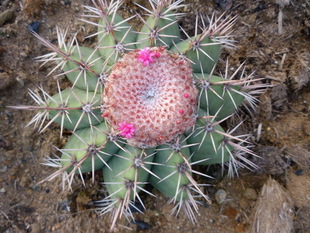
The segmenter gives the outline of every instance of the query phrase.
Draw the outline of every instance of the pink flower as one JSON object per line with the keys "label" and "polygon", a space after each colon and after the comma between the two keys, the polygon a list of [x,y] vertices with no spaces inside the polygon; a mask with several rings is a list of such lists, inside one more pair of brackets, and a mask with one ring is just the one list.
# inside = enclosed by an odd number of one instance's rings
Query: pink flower
{"label": "pink flower", "polygon": [[151,51],[149,47],[144,47],[146,48],[142,49],[138,52],[139,56],[138,57],[138,61],[143,63],[143,65],[148,66],[150,63],[156,61],[153,58],[153,57],[158,58],[161,56],[159,52],[155,52],[157,53]]}
{"label": "pink flower", "polygon": [[189,93],[184,93],[184,97],[187,98],[189,98]]}
{"label": "pink flower", "polygon": [[126,138],[132,138],[133,135],[136,130],[133,124],[127,124],[125,120],[123,123],[120,123],[118,124],[119,126],[120,135],[125,137]]}

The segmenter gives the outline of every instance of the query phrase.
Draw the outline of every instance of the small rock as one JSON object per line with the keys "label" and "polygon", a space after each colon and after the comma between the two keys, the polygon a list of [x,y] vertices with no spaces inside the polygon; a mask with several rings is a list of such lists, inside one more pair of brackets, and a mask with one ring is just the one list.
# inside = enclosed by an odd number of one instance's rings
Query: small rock
{"label": "small rock", "polygon": [[31,225],[31,232],[42,232],[42,230],[40,228],[40,224],[34,223]]}
{"label": "small rock", "polygon": [[75,3],[74,5],[73,3],[73,8],[75,12],[79,12],[80,11],[80,7],[79,4]]}
{"label": "small rock", "polygon": [[229,205],[227,205],[224,210],[223,213],[226,216],[231,219],[236,219],[239,213],[237,209]]}
{"label": "small rock", "polygon": [[297,175],[292,171],[291,171],[288,176],[287,182],[286,186],[291,195],[292,199],[294,200],[295,204],[298,208],[309,208],[310,206],[310,171],[304,171],[302,175]]}
{"label": "small rock", "polygon": [[9,9],[10,10],[6,10],[6,11],[0,13],[0,27],[4,25],[7,21],[11,20],[14,16],[14,12],[13,11]]}
{"label": "small rock", "polygon": [[222,204],[226,199],[227,195],[227,192],[225,190],[222,189],[218,190],[215,194],[215,200],[216,200],[218,204]]}
{"label": "small rock", "polygon": [[310,134],[310,123],[309,122],[305,122],[302,126],[304,128],[302,128],[305,135],[309,136]]}
{"label": "small rock", "polygon": [[27,28],[28,28],[29,31],[32,31],[38,33],[39,28],[40,26],[40,22],[36,21],[31,23],[30,23]]}
{"label": "small rock", "polygon": [[220,7],[222,9],[227,11],[227,10],[231,9],[231,8],[233,5],[233,1],[231,0],[215,0],[215,2],[219,8]]}
{"label": "small rock", "polygon": [[39,185],[35,185],[31,187],[33,188],[32,189],[35,191],[41,191],[41,186]]}
{"label": "small rock", "polygon": [[33,191],[31,189],[27,189],[26,192],[27,194],[31,196],[32,194],[33,196]]}
{"label": "small rock", "polygon": [[76,199],[77,207],[78,211],[82,211],[87,209],[87,205],[91,200],[89,196],[87,196],[89,195],[83,192],[79,192],[77,197]]}
{"label": "small rock", "polygon": [[[0,135],[0,148],[3,148],[7,150],[10,149],[12,144],[11,143],[11,142],[4,137]],[[1,79],[1,74],[0,77]]]}
{"label": "small rock", "polygon": [[255,189],[251,188],[245,188],[247,189],[243,192],[243,196],[248,199],[251,200],[256,200],[257,198],[257,193]]}
{"label": "small rock", "polygon": [[71,1],[69,0],[61,0],[60,3],[64,5],[71,5]]}
{"label": "small rock", "polygon": [[[25,84],[25,81],[29,80],[28,79],[28,77],[26,73],[21,71],[22,72],[17,72],[16,81],[22,86],[26,85]],[[23,51],[21,55],[21,56],[26,57],[28,56],[28,52],[27,51]]]}
{"label": "small rock", "polygon": [[0,90],[2,90],[6,89],[11,86],[14,82],[15,81],[8,73],[4,72],[0,72]]}
{"label": "small rock", "polygon": [[246,18],[248,19],[246,19],[248,24],[250,25],[254,24],[257,18],[257,15],[255,14],[249,14],[251,15]]}
{"label": "small rock", "polygon": [[39,15],[40,15],[42,8],[43,4],[43,0],[23,0],[23,10],[28,16],[35,17]]}
{"label": "small rock", "polygon": [[152,229],[152,226],[148,224],[143,221],[141,221],[133,220],[132,223],[136,224],[138,229],[141,230],[147,230]]}
{"label": "small rock", "polygon": [[297,169],[299,170],[295,171],[295,175],[299,176],[303,174],[303,169]]}
{"label": "small rock", "polygon": [[5,193],[7,191],[3,188],[1,188],[0,191],[0,193]]}
{"label": "small rock", "polygon": [[[3,53],[4,55],[5,50],[6,51],[5,47],[1,46],[0,47],[0,57]],[[4,71],[3,68],[0,67],[0,72],[3,72]]]}
{"label": "small rock", "polygon": [[56,231],[61,228],[61,223],[57,223],[52,227],[52,231]]}
{"label": "small rock", "polygon": [[27,53],[23,51],[24,52],[20,52],[20,56],[24,58],[26,58],[28,56]]}
{"label": "small rock", "polygon": [[235,229],[236,233],[241,233],[245,232],[245,228],[244,224],[238,223],[235,227]]}
{"label": "small rock", "polygon": [[29,184],[29,180],[27,176],[25,175],[21,177],[20,184],[21,187],[25,187]]}
{"label": "small rock", "polygon": [[70,202],[68,201],[62,201],[64,202],[60,202],[58,205],[58,206],[57,210],[60,211],[64,210],[65,211],[70,212]]}
{"label": "small rock", "polygon": [[244,210],[248,209],[250,205],[250,203],[248,199],[246,198],[241,198],[239,202],[240,207]]}
{"label": "small rock", "polygon": [[3,173],[5,173],[7,171],[8,167],[6,166],[4,166],[0,168],[0,172]]}

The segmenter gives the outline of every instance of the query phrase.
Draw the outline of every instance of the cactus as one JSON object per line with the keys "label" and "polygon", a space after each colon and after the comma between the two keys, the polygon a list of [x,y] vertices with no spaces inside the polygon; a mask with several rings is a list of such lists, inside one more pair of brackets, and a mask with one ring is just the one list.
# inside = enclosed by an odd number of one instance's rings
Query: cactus
{"label": "cactus", "polygon": [[[33,32],[32,33],[39,41],[50,49],[52,52],[37,59],[43,63],[54,62],[56,65],[49,75],[58,70],[63,70],[57,76],[66,75],[72,86],[62,91],[57,80],[58,94],[49,95],[43,88],[39,87],[41,94],[31,90],[30,94],[37,106],[9,106],[9,108],[38,111],[29,124],[39,128],[39,132],[43,131],[53,122],[60,124],[60,137],[64,129],[71,130],[72,134],[64,148],[56,148],[57,153],[47,158],[44,164],[58,168],[56,172],[45,178],[42,182],[52,180],[61,174],[63,181],[63,185],[71,188],[74,176],[78,173],[84,184],[83,173],[92,172],[93,183],[95,170],[102,169],[104,182],[108,195],[104,200],[97,202],[99,214],[112,212],[111,232],[123,214],[133,217],[130,209],[135,207],[133,202],[138,201],[144,206],[139,191],[154,195],[143,187],[149,183],[169,198],[176,205],[172,212],[177,214],[183,209],[191,221],[195,223],[195,214],[199,209],[193,194],[197,194],[209,201],[200,185],[193,178],[193,174],[209,177],[208,174],[192,169],[192,165],[204,165],[221,164],[223,168],[228,166],[228,176],[233,176],[240,167],[255,169],[256,165],[248,159],[247,155],[257,156],[249,149],[248,135],[233,135],[240,124],[231,130],[225,128],[224,122],[238,110],[241,105],[249,109],[255,109],[257,102],[256,96],[266,89],[267,85],[259,83],[260,79],[254,79],[252,74],[246,75],[242,64],[233,75],[229,75],[227,63],[225,74],[218,76],[214,72],[222,47],[233,47],[234,43],[230,34],[236,17],[213,16],[206,21],[202,16],[197,16],[194,35],[188,35],[186,31],[178,25],[178,19],[184,14],[175,12],[183,6],[182,1],[156,0],[149,0],[150,9],[136,4],[148,13],[147,19],[137,14],[125,20],[117,12],[123,1],[110,1],[100,0],[93,1],[94,7],[86,6],[87,15],[82,20],[98,27],[97,37],[98,45],[93,48],[81,47],[75,37],[69,42],[65,42],[67,32],[57,28],[58,47]],[[138,16],[144,24],[137,32],[130,25],[130,20]],[[97,18],[97,22],[91,21],[86,17]],[[180,30],[187,36],[181,39]]]}

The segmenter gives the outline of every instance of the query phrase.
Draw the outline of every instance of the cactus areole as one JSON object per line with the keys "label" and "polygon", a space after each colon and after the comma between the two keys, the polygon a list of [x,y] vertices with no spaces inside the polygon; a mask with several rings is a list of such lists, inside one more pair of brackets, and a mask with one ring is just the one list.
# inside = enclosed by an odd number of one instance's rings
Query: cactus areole
{"label": "cactus areole", "polygon": [[149,48],[147,47],[140,50],[135,50],[125,55],[115,64],[106,84],[104,94],[102,100],[105,107],[103,115],[109,123],[116,134],[125,137],[130,145],[143,148],[154,147],[170,141],[191,128],[195,125],[196,117],[196,106],[198,91],[194,83],[191,65],[183,58],[168,51],[163,47],[157,47]]}

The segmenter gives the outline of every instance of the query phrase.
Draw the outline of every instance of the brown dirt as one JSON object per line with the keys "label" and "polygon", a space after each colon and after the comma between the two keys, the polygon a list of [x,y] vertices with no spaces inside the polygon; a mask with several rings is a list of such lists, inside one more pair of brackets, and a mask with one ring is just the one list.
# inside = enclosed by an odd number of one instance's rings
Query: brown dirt
{"label": "brown dirt", "polygon": [[[256,197],[247,193],[253,193],[253,188],[258,193],[269,176],[276,179],[292,193],[292,198],[297,197],[294,222],[294,232],[310,232],[309,217],[309,193],[301,194],[295,190],[309,183],[297,178],[305,176],[309,170],[310,130],[309,114],[310,40],[310,4],[308,0],[291,1],[288,6],[282,7],[283,19],[283,34],[278,34],[278,15],[281,7],[274,1],[230,0],[226,1],[216,0],[212,1],[190,0],[185,10],[190,15],[181,21],[182,26],[189,30],[193,30],[195,8],[209,15],[214,11],[218,14],[226,10],[227,14],[240,15],[234,29],[238,44],[237,49],[232,51],[225,50],[223,56],[224,61],[228,57],[232,71],[245,60],[247,73],[254,71],[257,78],[266,78],[268,83],[274,85],[268,92],[261,96],[258,112],[249,114],[240,113],[246,121],[242,130],[253,133],[254,151],[264,159],[256,162],[262,167],[258,172],[240,171],[240,177],[232,180],[226,178],[217,180],[206,190],[213,200],[215,192],[220,189],[225,190],[227,196],[224,203],[201,206],[197,225],[191,225],[182,213],[178,218],[169,215],[172,206],[166,205],[166,198],[155,192],[158,197],[156,201],[150,197],[145,197],[147,210],[142,214],[136,215],[137,219],[149,224],[153,227],[145,232],[247,232],[250,222],[249,217],[253,211]],[[63,1],[39,0],[23,0],[23,9],[17,0],[5,0],[0,2],[0,12],[10,10],[0,28],[0,232],[107,232],[110,222],[109,216],[99,217],[91,209],[91,200],[98,200],[103,193],[99,177],[96,184],[87,183],[87,187],[83,188],[78,178],[72,191],[61,191],[59,180],[37,186],[38,182],[54,170],[41,165],[44,155],[49,155],[52,150],[51,145],[62,146],[65,140],[59,140],[59,127],[54,125],[40,135],[31,128],[24,128],[34,113],[28,112],[14,111],[4,106],[33,104],[28,94],[28,88],[35,89],[42,84],[49,93],[56,93],[55,80],[52,76],[47,77],[50,66],[41,67],[33,58],[48,52],[26,29],[29,24],[36,21],[42,22],[38,33],[49,40],[56,39],[55,27],[68,28],[70,36],[77,31],[79,42],[89,47],[94,41],[83,37],[95,29],[78,20],[83,12],[82,5],[91,5],[90,0]],[[118,226],[118,232],[140,231],[135,224],[129,224],[124,221],[122,226]],[[132,14],[135,7],[128,0],[123,8],[125,14]],[[218,176],[215,170],[213,176]]]}

